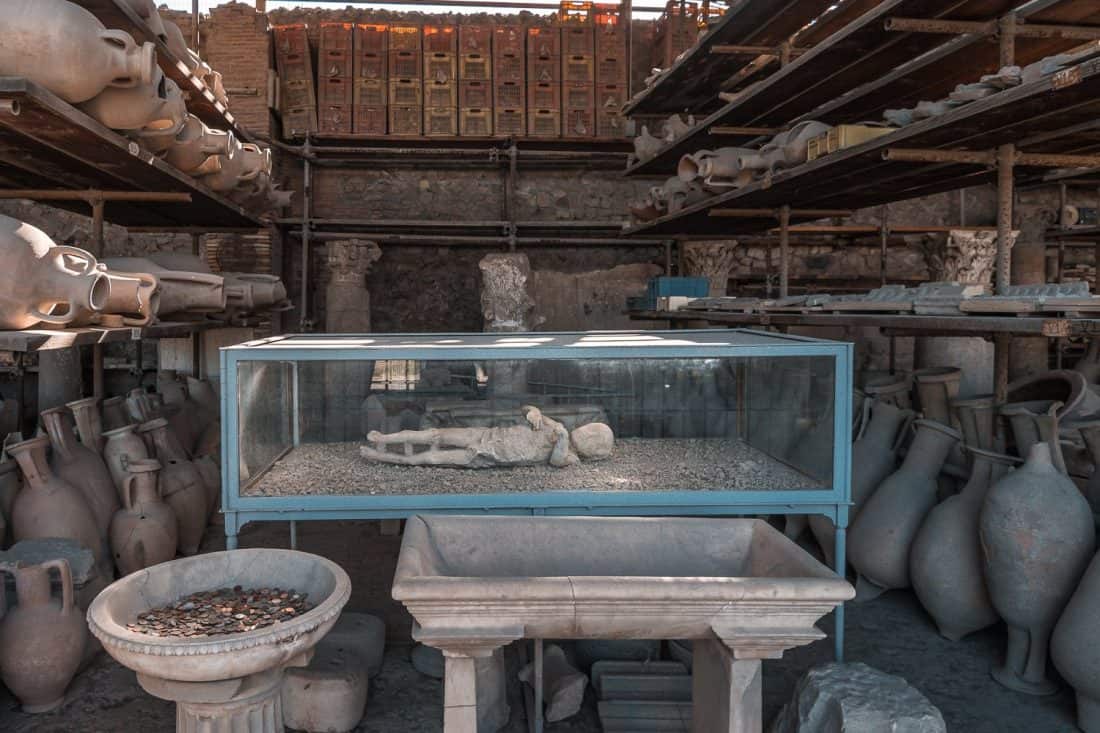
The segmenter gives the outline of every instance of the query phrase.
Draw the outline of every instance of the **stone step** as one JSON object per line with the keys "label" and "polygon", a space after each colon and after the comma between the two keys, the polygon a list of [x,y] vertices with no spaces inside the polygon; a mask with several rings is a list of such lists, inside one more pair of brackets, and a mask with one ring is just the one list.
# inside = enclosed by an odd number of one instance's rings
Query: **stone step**
{"label": "stone step", "polygon": [[690,733],[692,729],[692,703],[678,703],[647,701],[600,701],[598,707],[602,729],[606,733],[640,733],[652,731],[683,733]]}

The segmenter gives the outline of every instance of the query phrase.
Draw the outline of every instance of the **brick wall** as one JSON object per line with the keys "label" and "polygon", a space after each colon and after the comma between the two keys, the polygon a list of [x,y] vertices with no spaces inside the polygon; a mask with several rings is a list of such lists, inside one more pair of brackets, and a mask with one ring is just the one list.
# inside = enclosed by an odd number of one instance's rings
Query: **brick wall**
{"label": "brick wall", "polygon": [[253,5],[239,2],[232,2],[214,8],[204,17],[200,28],[201,46],[200,55],[216,70],[223,74],[224,85],[229,92],[229,109],[246,129],[263,136],[270,135],[270,116],[267,103],[268,63],[270,52],[270,35],[266,16],[256,12]]}

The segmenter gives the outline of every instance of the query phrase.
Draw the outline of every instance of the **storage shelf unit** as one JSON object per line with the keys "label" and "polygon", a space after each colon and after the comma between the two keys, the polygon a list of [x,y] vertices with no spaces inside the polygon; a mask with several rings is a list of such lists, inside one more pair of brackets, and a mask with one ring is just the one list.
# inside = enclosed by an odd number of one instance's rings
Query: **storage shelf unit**
{"label": "storage shelf unit", "polygon": [[[942,0],[888,0],[862,16],[712,114],[652,158],[628,167],[627,174],[644,175],[671,174],[681,156],[702,149],[744,144],[761,138],[755,133],[726,134],[717,127],[760,127],[782,129],[801,119],[814,119],[833,124],[880,119],[885,109],[914,106],[918,101],[944,98],[958,83],[970,83],[1000,67],[997,44],[981,34],[955,35],[887,30],[887,20],[898,17],[990,21],[1019,5],[1019,0],[967,0],[961,3]],[[1100,8],[1096,4],[1059,0],[1035,0],[1022,6],[1016,16],[1033,23],[1100,26]],[[1015,62],[1024,65],[1083,44],[1081,40],[1060,37],[1038,38],[1022,36],[1015,39]]]}
{"label": "storage shelf unit", "polygon": [[6,351],[23,353],[148,339],[181,338],[212,329],[228,327],[225,322],[208,320],[196,322],[163,322],[144,327],[88,327],[57,329],[31,329],[19,331],[0,331],[0,351]]}
{"label": "storage shelf unit", "polygon": [[93,13],[107,28],[120,29],[130,33],[138,43],[151,42],[155,45],[159,64],[165,75],[177,83],[182,91],[188,95],[187,107],[189,111],[211,127],[234,132],[243,142],[250,139],[247,132],[224,105],[216,99],[213,93],[202,80],[193,74],[187,64],[176,56],[160,38],[156,36],[145,22],[126,0],[72,0],[78,5]]}
{"label": "storage shelf unit", "polygon": [[[191,203],[113,202],[107,205],[104,216],[107,220],[120,225],[175,227],[203,226],[208,227],[261,228],[260,220],[240,206],[212,191],[127,139],[108,129],[46,90],[22,78],[0,76],[0,100],[6,103],[6,111],[0,111],[0,188],[54,190],[105,190],[185,193],[191,196]],[[86,214],[88,207],[78,202],[50,202]]]}

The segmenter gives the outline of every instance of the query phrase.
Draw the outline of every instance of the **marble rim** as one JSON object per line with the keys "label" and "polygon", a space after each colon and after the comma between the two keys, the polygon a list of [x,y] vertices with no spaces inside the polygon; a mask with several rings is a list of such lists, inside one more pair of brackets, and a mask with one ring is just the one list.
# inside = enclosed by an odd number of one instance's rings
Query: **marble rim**
{"label": "marble rim", "polygon": [[[106,647],[122,649],[128,652],[150,656],[191,656],[218,655],[294,641],[337,617],[351,596],[351,584],[346,572],[336,563],[324,557],[294,550],[266,548],[251,548],[210,553],[177,559],[135,572],[113,583],[97,595],[88,609],[86,618],[90,631]],[[142,576],[174,563],[197,562],[230,553],[278,553],[285,556],[293,554],[310,557],[317,565],[325,567],[334,575],[335,588],[322,602],[305,614],[289,622],[280,623],[258,630],[207,638],[212,640],[195,641],[171,637],[156,637],[131,631],[108,615],[105,606],[108,598],[129,588]]]}

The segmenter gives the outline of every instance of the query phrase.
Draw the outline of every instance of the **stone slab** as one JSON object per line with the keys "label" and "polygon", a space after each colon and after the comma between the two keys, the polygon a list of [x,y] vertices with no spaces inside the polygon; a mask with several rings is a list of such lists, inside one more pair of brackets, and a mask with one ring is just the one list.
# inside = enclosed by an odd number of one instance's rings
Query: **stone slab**
{"label": "stone slab", "polygon": [[373,678],[380,672],[385,648],[386,631],[384,622],[377,617],[367,614],[351,612],[346,612],[341,614],[336,623],[323,641],[327,644],[336,646],[349,653],[357,655],[362,661],[369,677]]}
{"label": "stone slab", "polygon": [[678,733],[692,733],[692,705],[688,703],[680,703],[633,701],[602,701],[597,704],[602,728],[605,733],[637,733],[655,731]]}
{"label": "stone slab", "polygon": [[369,684],[365,660],[350,647],[343,645],[340,639],[332,640],[327,636],[316,647],[311,661],[308,666],[287,669],[282,687],[282,700],[283,722],[286,727],[311,733],[343,733],[354,729],[363,715],[368,695]]}

